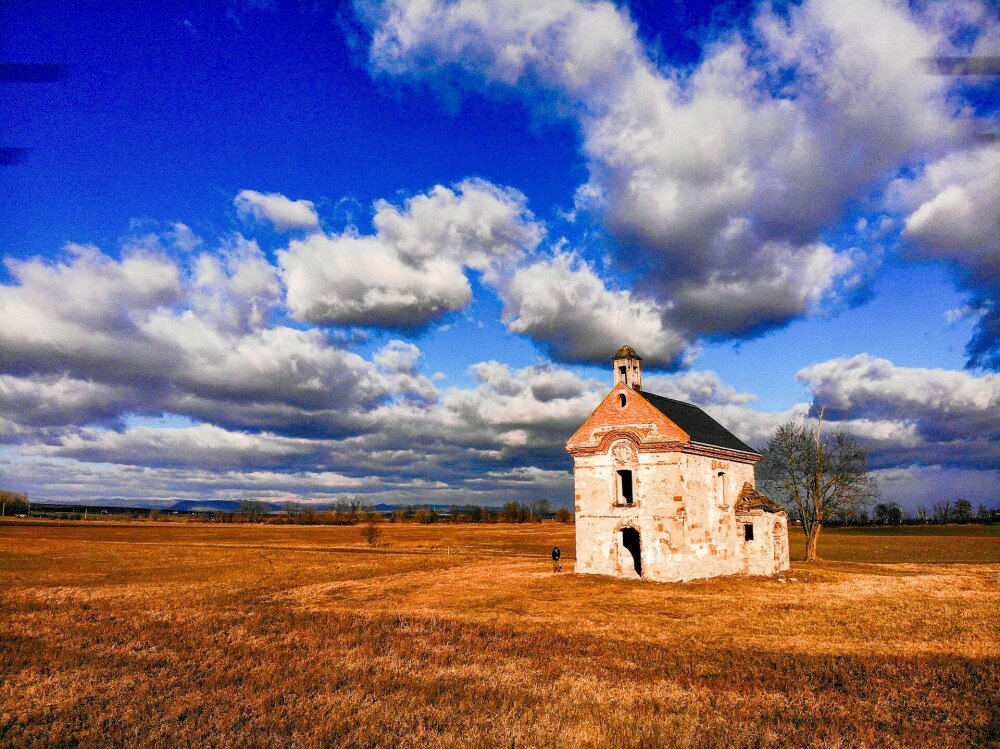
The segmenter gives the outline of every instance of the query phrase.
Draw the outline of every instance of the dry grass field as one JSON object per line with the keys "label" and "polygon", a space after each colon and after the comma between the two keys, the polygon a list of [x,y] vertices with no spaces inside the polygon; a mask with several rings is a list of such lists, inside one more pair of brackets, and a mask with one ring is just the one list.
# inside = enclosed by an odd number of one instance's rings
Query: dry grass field
{"label": "dry grass field", "polygon": [[368,549],[357,527],[254,526],[11,522],[0,526],[0,747],[258,747],[1000,747],[1000,529],[975,527],[894,531],[824,531],[821,564],[796,563],[781,580],[726,578],[671,586],[552,573],[547,551],[558,543],[572,569],[573,526],[385,525],[381,547]]}

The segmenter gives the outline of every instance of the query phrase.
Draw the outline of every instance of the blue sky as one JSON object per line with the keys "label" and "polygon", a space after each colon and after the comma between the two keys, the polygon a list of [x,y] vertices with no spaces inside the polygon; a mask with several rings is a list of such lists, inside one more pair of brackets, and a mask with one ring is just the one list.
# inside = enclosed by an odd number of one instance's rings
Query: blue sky
{"label": "blue sky", "polygon": [[[500,501],[544,495],[561,504],[570,498],[569,460],[560,447],[611,382],[604,357],[626,341],[641,351],[659,389],[698,403],[758,446],[777,422],[804,416],[812,399],[829,404],[841,426],[868,441],[887,497],[911,506],[932,500],[942,488],[986,503],[1000,498],[1000,340],[997,151],[973,136],[996,121],[997,82],[925,75],[917,59],[932,54],[1000,54],[995,6],[970,3],[743,4],[554,2],[535,13],[527,3],[427,3],[420,14],[402,0],[384,3],[13,3],[3,8],[2,59],[66,64],[62,82],[3,85],[4,144],[32,148],[25,163],[2,170],[0,382],[4,482],[41,498],[141,500],[204,496],[326,499],[347,491],[395,501]],[[434,446],[418,456],[412,442]]]}

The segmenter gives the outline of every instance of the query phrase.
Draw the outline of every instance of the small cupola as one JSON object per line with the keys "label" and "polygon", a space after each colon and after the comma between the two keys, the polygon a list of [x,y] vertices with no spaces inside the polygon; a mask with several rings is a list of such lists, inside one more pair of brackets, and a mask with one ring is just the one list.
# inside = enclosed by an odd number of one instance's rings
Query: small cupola
{"label": "small cupola", "polygon": [[614,375],[614,381],[616,385],[620,383],[636,391],[641,391],[641,358],[632,347],[625,345],[618,350],[613,359]]}

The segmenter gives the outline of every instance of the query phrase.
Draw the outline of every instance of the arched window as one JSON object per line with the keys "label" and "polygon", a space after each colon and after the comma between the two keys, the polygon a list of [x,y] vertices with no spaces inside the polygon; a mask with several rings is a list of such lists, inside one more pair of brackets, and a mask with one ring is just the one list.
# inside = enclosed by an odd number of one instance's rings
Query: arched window
{"label": "arched window", "polygon": [[611,449],[611,458],[612,468],[611,477],[613,484],[613,501],[616,506],[632,506],[636,500],[635,482],[637,465],[637,457],[634,449],[626,439],[615,441]]}
{"label": "arched window", "polygon": [[623,408],[625,407],[627,403],[627,399],[625,394],[621,393],[620,395],[619,393],[619,399],[620,407]]}

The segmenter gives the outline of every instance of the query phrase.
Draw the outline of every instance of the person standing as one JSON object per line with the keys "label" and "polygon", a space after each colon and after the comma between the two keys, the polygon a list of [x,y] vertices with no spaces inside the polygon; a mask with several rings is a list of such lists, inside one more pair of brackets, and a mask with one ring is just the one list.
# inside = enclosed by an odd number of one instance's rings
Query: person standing
{"label": "person standing", "polygon": [[561,572],[561,551],[558,546],[557,546],[552,549],[551,555],[553,564],[553,572],[556,573]]}

